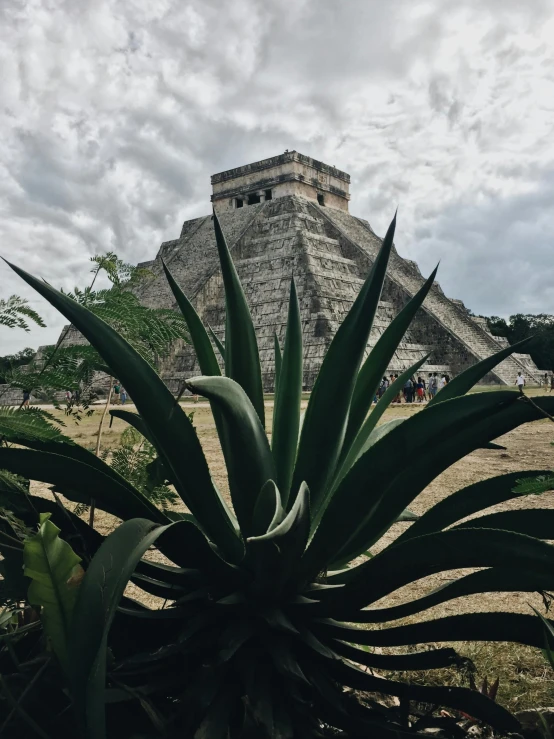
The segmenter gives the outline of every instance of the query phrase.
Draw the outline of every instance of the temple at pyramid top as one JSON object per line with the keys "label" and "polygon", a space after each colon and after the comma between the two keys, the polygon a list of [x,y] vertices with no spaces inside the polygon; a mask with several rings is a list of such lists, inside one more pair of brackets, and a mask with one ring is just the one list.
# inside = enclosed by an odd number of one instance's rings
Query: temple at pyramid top
{"label": "temple at pyramid top", "polygon": [[217,213],[226,212],[286,196],[296,195],[315,202],[320,205],[348,211],[350,175],[334,167],[294,151],[287,150],[283,154],[212,175],[212,202]]}

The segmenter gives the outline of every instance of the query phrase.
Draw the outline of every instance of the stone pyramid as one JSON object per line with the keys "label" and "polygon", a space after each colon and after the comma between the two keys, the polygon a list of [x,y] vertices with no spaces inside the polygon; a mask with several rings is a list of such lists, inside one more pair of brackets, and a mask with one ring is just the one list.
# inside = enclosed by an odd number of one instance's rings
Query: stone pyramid
{"label": "stone pyramid", "polygon": [[[274,390],[274,332],[283,342],[291,276],[296,280],[303,322],[305,389],[311,388],[331,339],[353,302],[382,242],[367,222],[348,214],[349,174],[293,151],[212,176],[213,201],[252,311],[259,343],[265,390]],[[436,282],[389,365],[389,373],[402,371],[429,352],[431,356],[420,373],[440,372],[454,376],[470,365],[500,350],[505,345],[487,331],[485,322],[472,317],[461,301],[448,299]],[[223,287],[217,255],[212,219],[211,215],[185,222],[179,239],[163,243],[155,260],[141,264],[154,272],[154,279],[147,281],[138,297],[149,306],[171,307],[175,304],[160,266],[162,257],[206,324],[224,341],[225,308]],[[401,257],[393,249],[387,277],[368,346],[368,352],[397,313],[425,282],[415,263]],[[192,347],[180,345],[162,363],[162,375],[171,389],[176,391],[184,379],[199,373]],[[497,366],[487,377],[485,382],[513,385],[518,371],[523,371],[529,383],[538,383],[540,373],[528,355],[514,355]]]}

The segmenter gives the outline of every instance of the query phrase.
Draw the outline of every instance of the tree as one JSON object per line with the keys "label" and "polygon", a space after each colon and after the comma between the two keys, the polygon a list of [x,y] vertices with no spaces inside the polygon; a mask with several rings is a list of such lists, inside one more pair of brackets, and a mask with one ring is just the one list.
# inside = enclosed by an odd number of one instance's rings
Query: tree
{"label": "tree", "polygon": [[12,295],[6,300],[0,298],[0,326],[5,326],[9,328],[21,328],[27,332],[30,331],[28,320],[43,328],[46,325],[38,313],[29,307],[27,300],[16,295]]}
{"label": "tree", "polygon": [[18,367],[28,365],[33,360],[36,355],[36,351],[29,347],[28,347],[14,354],[0,357],[0,384],[8,382],[10,372]]}
{"label": "tree", "polygon": [[506,337],[511,345],[531,336],[535,336],[536,340],[529,345],[529,352],[536,365],[541,369],[554,370],[554,315],[548,314],[513,314],[508,321],[495,315],[486,319],[492,335]]}

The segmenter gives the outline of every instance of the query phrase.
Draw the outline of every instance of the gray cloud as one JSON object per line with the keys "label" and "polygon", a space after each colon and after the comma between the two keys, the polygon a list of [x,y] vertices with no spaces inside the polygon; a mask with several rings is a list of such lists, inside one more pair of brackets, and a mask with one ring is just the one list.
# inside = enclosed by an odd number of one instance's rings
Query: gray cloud
{"label": "gray cloud", "polygon": [[[132,262],[153,257],[161,241],[177,237],[183,220],[209,212],[210,174],[293,148],[349,171],[352,176],[351,212],[368,219],[377,232],[384,232],[397,204],[400,208],[397,248],[427,271],[441,258],[440,280],[447,294],[460,298],[476,312],[554,311],[554,266],[548,261],[552,228],[554,67],[550,40],[554,31],[554,10],[549,0],[526,5],[516,0],[430,0],[416,4],[408,0],[386,4],[373,0],[313,0],[222,3],[218,0],[136,0],[131,3],[102,0],[50,3],[45,0],[4,0],[0,8],[0,244],[0,253],[65,289],[86,282],[90,255],[111,248]],[[0,295],[23,294],[44,311],[50,328],[27,335],[0,329],[0,353],[54,340],[62,321],[1,264]]]}

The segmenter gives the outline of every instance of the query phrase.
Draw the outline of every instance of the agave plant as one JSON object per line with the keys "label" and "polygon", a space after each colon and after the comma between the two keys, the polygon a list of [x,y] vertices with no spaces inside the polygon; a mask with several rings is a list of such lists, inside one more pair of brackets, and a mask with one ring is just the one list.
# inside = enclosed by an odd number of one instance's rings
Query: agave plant
{"label": "agave plant", "polygon": [[[330,345],[302,420],[302,333],[298,299],[293,282],[283,352],[276,341],[276,388],[271,441],[266,434],[260,363],[252,317],[216,216],[214,224],[226,296],[226,323],[223,376],[208,332],[167,268],[166,277],[186,321],[203,376],[188,380],[188,389],[209,399],[227,467],[231,507],[218,490],[191,422],[150,365],[114,330],[84,307],[18,268],[13,269],[63,314],[97,350],[135,399],[138,414],[117,411],[155,447],[166,474],[189,513],[163,512],[103,461],[64,441],[34,442],[29,449],[0,449],[0,468],[50,483],[70,499],[95,498],[98,507],[124,520],[107,538],[72,519],[87,552],[78,551],[85,571],[68,625],[64,665],[79,731],[86,737],[137,736],[307,738],[338,731],[350,737],[415,735],[403,718],[380,705],[359,704],[344,687],[452,708],[503,731],[518,731],[518,720],[486,696],[468,688],[422,686],[388,679],[373,672],[435,669],[461,663],[453,648],[413,649],[413,645],[467,640],[512,641],[543,648],[543,625],[534,615],[488,612],[427,619],[421,615],[429,608],[466,595],[488,592],[539,591],[554,588],[554,547],[542,540],[553,538],[554,511],[538,509],[467,517],[513,497],[516,481],[546,473],[540,470],[494,477],[457,491],[417,518],[406,509],[431,480],[462,457],[521,424],[554,413],[554,397],[537,398],[532,404],[512,390],[464,394],[517,346],[508,348],[457,376],[422,412],[377,426],[381,414],[424,359],[405,371],[370,412],[375,390],[407,328],[431,286],[436,272],[396,317],[365,360],[366,347],[383,286],[395,228],[393,220],[369,276]],[[481,568],[402,605],[381,605],[380,600],[403,586],[431,574],[459,568]],[[158,610],[123,594],[129,581],[165,602]],[[391,530],[398,534],[391,545],[380,547],[380,539]],[[386,654],[374,648],[407,646],[411,649]],[[53,520],[64,531],[64,516],[52,509]],[[390,623],[410,616],[410,623]],[[164,557],[151,557],[153,547]]]}

